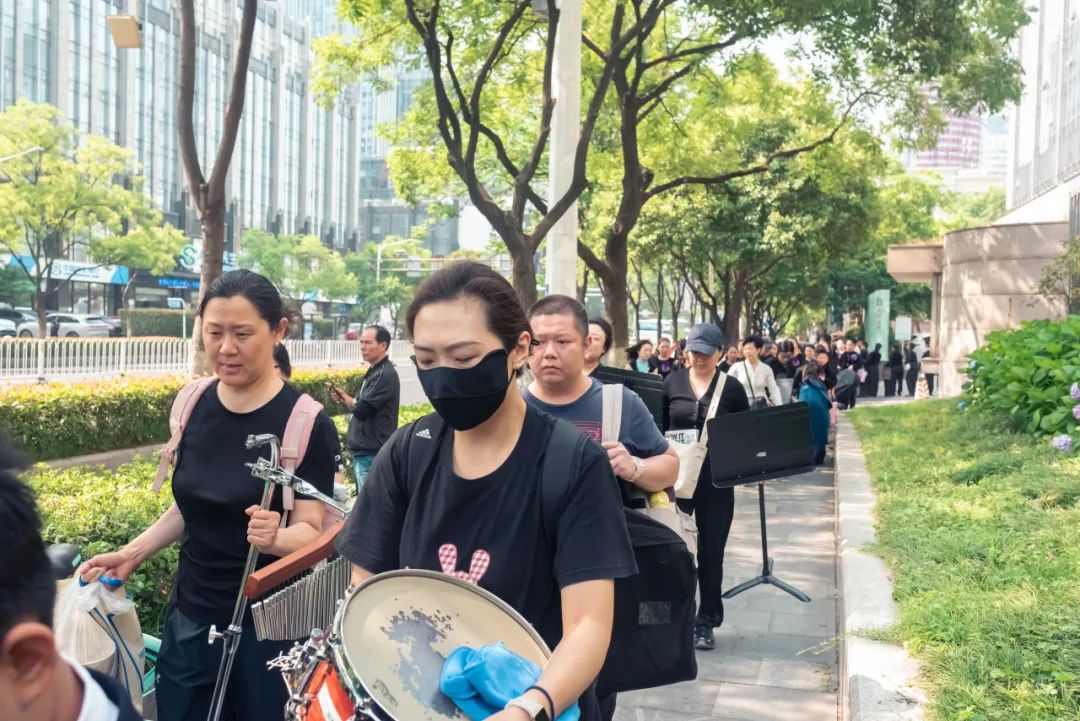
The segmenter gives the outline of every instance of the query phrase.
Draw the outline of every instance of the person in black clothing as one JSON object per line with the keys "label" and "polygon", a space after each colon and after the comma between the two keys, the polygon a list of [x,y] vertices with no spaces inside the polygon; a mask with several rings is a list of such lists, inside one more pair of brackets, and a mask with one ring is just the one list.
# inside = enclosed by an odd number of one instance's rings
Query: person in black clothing
{"label": "person in black clothing", "polygon": [[726,351],[723,359],[718,365],[719,370],[726,373],[730,371],[731,367],[735,364],[741,361],[741,350],[736,346],[729,346]]}
{"label": "person in black clothing", "polygon": [[[787,373],[786,361],[779,358],[779,346],[774,342],[768,341],[763,346],[762,353],[760,360],[772,369],[776,379],[785,378]],[[790,350],[786,355],[790,360]]]}
{"label": "person in black clothing", "polygon": [[332,391],[335,397],[351,410],[346,437],[346,444],[353,459],[353,470],[357,493],[365,482],[375,455],[397,427],[400,401],[400,381],[394,365],[389,356],[391,336],[388,330],[376,324],[364,329],[360,339],[362,357],[369,366],[356,398],[351,397],[344,389],[333,387]]}
{"label": "person in black clothing", "polygon": [[879,388],[881,364],[882,358],[881,351],[881,345],[879,342],[868,355],[865,369],[867,374],[863,387],[862,394],[867,397],[877,397]]}
{"label": "person in black clothing", "polygon": [[589,320],[589,334],[587,340],[585,352],[585,365],[584,370],[585,374],[591,377],[602,364],[612,345],[613,330],[610,324],[605,319],[597,317]]}
{"label": "person in black clothing", "polygon": [[13,721],[140,721],[127,693],[111,678],[69,662],[58,653],[52,625],[56,588],[53,571],[41,535],[41,522],[31,490],[16,476],[26,466],[10,446],[0,441],[0,640],[0,720]]}
{"label": "person in black clothing", "polygon": [[[722,393],[716,415],[749,411],[750,405],[742,383],[725,373],[723,387],[716,389],[722,374],[717,368],[723,336],[719,328],[711,324],[699,324],[691,330],[686,346],[692,355],[691,366],[672,373],[663,383],[663,423],[665,432],[692,429],[700,436],[714,393]],[[705,459],[692,500],[678,499],[681,510],[695,515],[699,533],[698,563],[700,598],[695,635],[696,647],[706,650],[715,648],[714,629],[722,625],[724,618],[722,594],[724,551],[734,515],[734,488],[717,489],[712,485],[709,459]]]}
{"label": "person in black clothing", "polygon": [[[207,717],[219,667],[223,644],[207,645],[210,626],[227,627],[244,580],[243,572],[250,545],[259,549],[259,568],[316,540],[322,532],[323,504],[298,496],[283,528],[283,494],[275,493],[269,510],[261,510],[262,484],[252,478],[245,464],[257,462],[264,449],[246,449],[248,435],[271,433],[281,438],[300,392],[282,380],[274,365],[273,347],[286,335],[289,321],[279,293],[267,279],[246,269],[224,273],[211,285],[198,310],[208,360],[218,379],[203,393],[194,406],[179,447],[172,482],[173,504],[152,526],[119,551],[98,555],[83,564],[78,572],[85,582],[97,581],[103,574],[126,582],[139,565],[160,550],[180,540],[180,557],[174,599],[167,617],[157,667],[156,695],[159,721],[204,721]],[[244,721],[280,717],[288,695],[276,673],[267,670],[266,663],[289,648],[290,642],[257,641],[250,608],[242,620],[243,632],[225,702],[225,717]],[[332,495],[339,444],[336,429],[328,415],[319,412],[303,459],[296,474],[327,495]]]}
{"label": "person in black clothing", "polygon": [[906,369],[905,379],[909,396],[914,397],[916,385],[920,369],[920,359],[914,344],[907,344],[906,359],[905,357]]}
{"label": "person in black clothing", "polygon": [[[927,383],[928,395],[933,396],[936,378],[936,374],[930,373],[924,373]],[[928,343],[923,354],[923,358],[929,357],[931,354],[931,349],[929,343]]]}
{"label": "person in black clothing", "polygon": [[903,385],[904,361],[899,345],[895,344],[891,347],[885,371],[885,397],[899,396]]}
{"label": "person in black clothing", "polygon": [[839,354],[838,361],[838,369],[842,370],[846,368],[850,368],[857,373],[860,370],[864,368],[864,360],[860,353],[856,350],[856,345],[854,341],[848,340],[846,343],[846,348],[843,353]]}
{"label": "person in black clothing", "polygon": [[[829,365],[830,354],[825,347],[818,347],[815,359],[818,370],[818,379],[825,387],[827,392],[831,398],[835,396],[834,390],[837,383],[837,376]],[[804,365],[796,375],[793,386],[793,396],[798,397],[798,393],[801,386],[806,381],[806,365]]]}
{"label": "person in black clothing", "polygon": [[681,367],[681,360],[672,345],[670,339],[666,338],[661,338],[658,345],[656,354],[654,354],[650,360],[651,372],[658,374],[662,377],[666,378],[671,372]]}
{"label": "person in black clothing", "polygon": [[[558,421],[528,406],[515,383],[534,347],[530,325],[513,289],[505,278],[484,264],[466,261],[449,265],[420,282],[405,318],[414,345],[418,379],[437,413],[398,430],[377,456],[368,480],[336,541],[338,551],[353,564],[352,582],[359,583],[378,573],[403,568],[443,571],[447,548],[458,558],[486,557],[489,563],[474,581],[516,609],[555,651],[536,684],[519,703],[543,706],[553,719],[577,700],[583,721],[597,721],[600,712],[592,685],[606,657],[613,624],[614,580],[637,573],[618,486],[606,450],[587,442],[553,520],[542,509],[542,463]],[[408,462],[415,443],[436,444],[431,462],[420,467]],[[490,721],[524,721],[528,716],[521,708],[510,706],[489,717]]]}

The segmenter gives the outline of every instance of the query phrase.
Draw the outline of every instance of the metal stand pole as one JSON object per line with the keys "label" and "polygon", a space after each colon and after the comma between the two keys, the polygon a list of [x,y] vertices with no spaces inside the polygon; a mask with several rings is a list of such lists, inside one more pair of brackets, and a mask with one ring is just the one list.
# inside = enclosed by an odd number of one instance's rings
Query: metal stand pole
{"label": "metal stand pole", "polygon": [[[220,639],[224,641],[224,647],[207,721],[219,721],[223,710],[223,705],[237,650],[241,639],[243,617],[249,602],[243,591],[244,581],[254,572],[259,553],[258,549],[252,544],[249,549],[230,625],[221,633],[215,626],[211,626],[208,641],[211,645]],[[271,463],[275,468],[279,466],[280,443],[276,436],[266,434],[258,436],[249,436],[246,444],[249,449],[265,445],[271,445]],[[276,484],[266,479],[260,505],[264,511],[269,507]]]}
{"label": "metal stand pole", "polygon": [[794,587],[772,575],[773,561],[768,554],[764,482],[758,481],[758,488],[760,524],[763,568],[761,575],[734,588],[723,594],[723,599],[729,599],[745,591],[760,585],[767,584],[772,585],[786,592],[802,602],[807,603],[811,601],[810,597]]}

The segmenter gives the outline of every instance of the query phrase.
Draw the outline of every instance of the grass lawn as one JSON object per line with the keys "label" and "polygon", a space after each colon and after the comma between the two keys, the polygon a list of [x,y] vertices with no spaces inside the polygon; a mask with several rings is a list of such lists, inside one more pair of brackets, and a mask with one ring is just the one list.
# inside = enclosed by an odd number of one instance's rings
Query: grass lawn
{"label": "grass lawn", "polygon": [[852,414],[878,495],[878,553],[895,570],[895,598],[901,610],[896,636],[923,662],[932,703],[931,717],[944,721],[1080,721],[1080,454],[1065,455],[1049,448],[1048,442],[1008,431],[1003,423],[956,408],[956,401],[928,401],[896,406],[857,409]]}

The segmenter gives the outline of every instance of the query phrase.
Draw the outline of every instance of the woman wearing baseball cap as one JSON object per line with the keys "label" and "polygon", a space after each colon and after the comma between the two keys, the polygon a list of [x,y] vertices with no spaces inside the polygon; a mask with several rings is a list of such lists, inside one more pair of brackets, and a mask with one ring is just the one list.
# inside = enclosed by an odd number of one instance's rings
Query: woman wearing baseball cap
{"label": "woman wearing baseball cap", "polygon": [[[742,384],[718,369],[724,340],[722,331],[713,324],[703,323],[692,327],[686,345],[691,363],[686,367],[673,372],[665,379],[663,389],[663,413],[664,429],[670,438],[683,441],[698,440],[715,392],[721,392],[716,415],[749,411],[750,405]],[[723,623],[722,585],[724,552],[734,513],[734,488],[717,489],[712,486],[709,460],[707,456],[701,468],[697,485],[692,500],[678,499],[679,507],[687,513],[694,514],[699,532],[698,555],[700,599],[695,635],[696,648],[707,650],[715,648],[714,629]]]}

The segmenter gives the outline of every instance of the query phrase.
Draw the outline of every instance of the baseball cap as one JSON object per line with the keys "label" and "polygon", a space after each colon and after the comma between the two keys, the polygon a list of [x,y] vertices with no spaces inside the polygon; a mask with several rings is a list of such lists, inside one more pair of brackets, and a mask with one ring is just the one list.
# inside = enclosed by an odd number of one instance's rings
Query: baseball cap
{"label": "baseball cap", "polygon": [[710,323],[700,323],[691,328],[686,344],[686,349],[693,352],[708,355],[715,353],[723,344],[723,333],[718,327]]}

